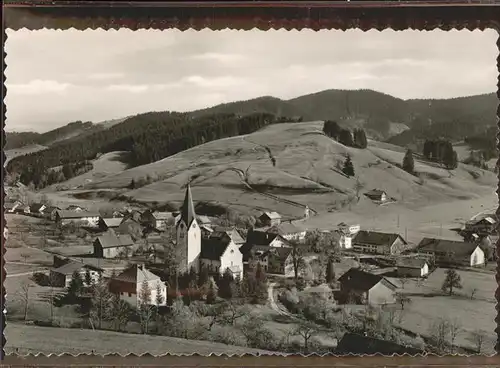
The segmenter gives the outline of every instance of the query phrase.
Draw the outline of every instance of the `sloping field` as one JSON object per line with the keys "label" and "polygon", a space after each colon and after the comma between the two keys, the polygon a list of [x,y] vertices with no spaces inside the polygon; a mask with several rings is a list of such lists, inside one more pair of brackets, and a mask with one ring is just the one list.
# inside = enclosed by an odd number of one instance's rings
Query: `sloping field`
{"label": "sloping field", "polygon": [[9,322],[5,330],[5,334],[7,342],[3,350],[8,354],[17,350],[19,354],[38,353],[51,353],[60,354],[65,353],[76,354],[85,353],[106,354],[117,353],[123,355],[132,354],[142,354],[149,353],[153,355],[176,354],[189,354],[197,353],[202,355],[217,354],[237,355],[248,354],[254,354],[267,355],[272,353],[260,350],[204,341],[188,340],[178,338],[158,336],[128,334],[108,331],[101,331],[31,326]]}
{"label": "sloping field", "polygon": [[36,144],[14,149],[4,151],[4,152],[6,156],[6,160],[4,164],[6,166],[9,160],[19,156],[28,155],[26,154],[32,153],[43,150],[47,148],[48,147]]}

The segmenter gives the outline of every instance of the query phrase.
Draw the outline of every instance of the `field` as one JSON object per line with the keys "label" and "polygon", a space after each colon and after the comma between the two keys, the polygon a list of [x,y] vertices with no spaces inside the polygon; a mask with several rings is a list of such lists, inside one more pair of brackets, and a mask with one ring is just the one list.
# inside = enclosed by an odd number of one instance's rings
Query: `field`
{"label": "field", "polygon": [[[195,352],[202,355],[217,354],[237,355],[248,354],[273,354],[267,351],[203,341],[188,340],[170,337],[142,335],[129,334],[107,331],[99,331],[72,329],[29,326],[17,323],[9,323],[5,331],[7,343],[4,348],[7,354],[16,351],[20,354],[37,353],[54,353],[58,354],[65,353],[75,354],[86,353],[104,354],[117,353],[123,355],[131,353],[136,354],[143,354],[148,353],[153,355],[174,354],[191,354]],[[68,339],[68,335],[74,338]]]}
{"label": "field", "polygon": [[[179,205],[183,198],[184,192],[182,187],[191,178],[195,200],[219,204],[240,211],[254,214],[263,210],[275,210],[287,217],[301,217],[306,204],[318,212],[324,212],[337,206],[349,196],[355,195],[356,178],[348,178],[338,172],[348,154],[352,157],[357,177],[366,191],[376,188],[382,189],[406,207],[417,208],[431,204],[460,200],[481,198],[492,193],[497,181],[494,173],[460,164],[458,169],[451,172],[434,164],[416,160],[416,167],[419,177],[408,174],[399,168],[405,151],[400,147],[372,141],[365,150],[344,146],[321,134],[322,122],[303,123],[274,125],[252,134],[218,140],[201,145],[151,164],[141,166],[93,179],[77,195],[79,199],[86,194],[93,201],[98,197],[108,198],[113,195],[121,195],[124,200],[148,204],[154,203]],[[153,183],[134,190],[127,189],[132,179],[138,181],[149,176],[153,179]],[[356,206],[368,211],[375,207],[363,198]],[[75,193],[61,193],[57,194],[75,197]],[[276,161],[276,166],[272,165],[271,155]]]}
{"label": "field", "polygon": [[19,156],[27,155],[27,154],[36,152],[48,148],[45,146],[40,145],[36,144],[32,144],[34,145],[25,146],[25,147],[7,150],[4,152],[6,156],[6,161],[4,164],[6,166],[9,160]]}
{"label": "field", "polygon": [[[495,309],[496,302],[494,295],[497,285],[494,272],[466,271],[457,271],[461,277],[463,289],[454,291],[454,296],[442,295],[441,286],[445,277],[445,269],[437,269],[419,287],[414,280],[408,282],[401,291],[410,296],[412,302],[405,307],[404,319],[400,326],[416,333],[424,335],[429,334],[429,328],[432,321],[438,318],[448,318],[460,321],[461,330],[457,337],[457,344],[474,348],[471,333],[476,330],[480,330],[485,334],[484,353],[489,354],[494,352],[494,346],[496,342],[496,337],[494,321],[497,313]],[[474,299],[470,298],[474,289]]]}

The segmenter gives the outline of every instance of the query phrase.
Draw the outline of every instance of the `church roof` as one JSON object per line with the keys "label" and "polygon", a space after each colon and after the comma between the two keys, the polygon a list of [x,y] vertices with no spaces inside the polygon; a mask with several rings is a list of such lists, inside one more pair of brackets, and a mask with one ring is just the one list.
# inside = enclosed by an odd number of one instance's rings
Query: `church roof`
{"label": "church roof", "polygon": [[188,183],[186,190],[185,196],[183,204],[181,208],[181,221],[182,219],[188,228],[196,217],[196,215],[192,198],[192,195],[190,186]]}

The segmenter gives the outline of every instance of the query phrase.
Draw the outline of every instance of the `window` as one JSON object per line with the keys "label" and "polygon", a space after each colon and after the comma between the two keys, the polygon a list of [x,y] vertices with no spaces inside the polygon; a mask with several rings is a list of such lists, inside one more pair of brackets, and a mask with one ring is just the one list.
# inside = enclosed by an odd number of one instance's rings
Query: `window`
{"label": "window", "polygon": [[233,248],[230,252],[231,254],[234,253],[234,249]]}
{"label": "window", "polygon": [[132,295],[129,291],[128,296],[128,297],[132,297]]}

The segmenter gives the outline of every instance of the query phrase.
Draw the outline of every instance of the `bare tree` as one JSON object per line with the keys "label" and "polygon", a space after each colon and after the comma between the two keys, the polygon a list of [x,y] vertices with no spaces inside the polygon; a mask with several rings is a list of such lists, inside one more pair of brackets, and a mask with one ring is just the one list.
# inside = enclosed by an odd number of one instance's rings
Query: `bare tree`
{"label": "bare tree", "polygon": [[472,332],[472,338],[474,342],[476,345],[476,349],[479,355],[482,351],[482,347],[485,339],[485,333],[481,330],[477,329]]}
{"label": "bare tree", "polygon": [[397,293],[396,297],[397,301],[400,305],[401,306],[401,310],[404,310],[405,305],[410,304],[412,299],[405,294],[403,293]]}
{"label": "bare tree", "polygon": [[132,313],[131,306],[125,301],[120,299],[120,295],[116,294],[111,297],[109,305],[109,309],[108,314],[113,326],[116,331],[120,331],[126,327],[131,317]]}
{"label": "bare tree", "polygon": [[25,252],[21,253],[20,252],[20,257],[23,258],[23,262],[25,263],[27,262],[27,258],[28,258],[31,256],[27,253],[23,253]]}
{"label": "bare tree", "polygon": [[430,329],[430,333],[440,353],[445,352],[446,346],[447,338],[450,332],[450,324],[448,320],[441,318],[432,323]]}
{"label": "bare tree", "polygon": [[304,257],[303,252],[300,246],[297,242],[292,242],[292,254],[291,252],[292,259],[292,263],[294,272],[294,276],[295,280],[297,280],[299,276],[300,273],[304,271],[306,264]]}
{"label": "bare tree", "polygon": [[355,194],[356,192],[356,197],[359,201],[360,197],[360,194],[363,189],[365,186],[359,179],[359,177],[356,177],[356,182],[354,186]]}
{"label": "bare tree", "polygon": [[101,275],[97,282],[93,284],[92,288],[92,292],[90,316],[90,321],[96,321],[98,325],[98,328],[102,328],[102,322],[108,317],[110,304],[112,296],[108,289],[108,284]]}
{"label": "bare tree", "polygon": [[462,330],[462,326],[461,322],[457,319],[456,318],[450,321],[449,322],[449,332],[450,338],[451,352],[453,353],[455,341],[458,335]]}
{"label": "bare tree", "polygon": [[313,338],[317,333],[318,332],[316,328],[312,323],[304,322],[300,322],[299,324],[294,331],[294,335],[296,335],[302,337],[304,341],[304,348],[307,353],[309,350],[309,346],[311,338]]}
{"label": "bare tree", "polygon": [[23,282],[20,287],[18,292],[17,293],[18,295],[21,299],[23,304],[24,310],[24,321],[28,320],[27,319],[28,314],[29,298],[30,297],[29,292],[31,285],[27,282]]}
{"label": "bare tree", "polygon": [[477,288],[472,288],[470,291],[471,297],[470,295],[471,300],[475,299],[475,296],[478,290]]}
{"label": "bare tree", "polygon": [[406,284],[407,284],[409,280],[407,278],[403,277],[399,279],[399,281],[402,287],[402,289],[404,289]]}

